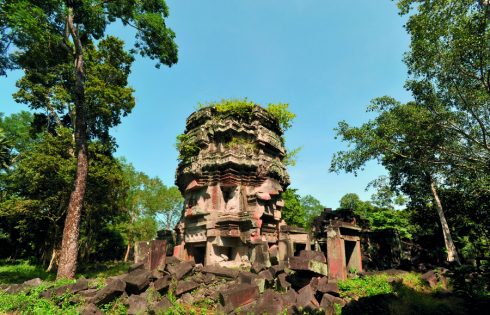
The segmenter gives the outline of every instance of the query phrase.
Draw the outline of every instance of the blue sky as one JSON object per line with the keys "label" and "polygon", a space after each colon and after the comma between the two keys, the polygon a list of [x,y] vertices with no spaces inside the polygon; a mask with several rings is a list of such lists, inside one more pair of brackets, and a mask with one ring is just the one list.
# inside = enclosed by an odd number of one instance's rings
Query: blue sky
{"label": "blue sky", "polygon": [[[297,118],[286,135],[287,147],[302,147],[296,166],[290,169],[292,184],[302,195],[311,194],[328,207],[337,207],[339,199],[346,193],[356,192],[365,200],[373,193],[364,191],[367,183],[384,173],[383,168],[372,162],[360,175],[328,173],[332,154],[346,146],[334,138],[334,128],[341,119],[358,126],[370,118],[364,109],[372,98],[389,94],[403,102],[409,100],[410,96],[403,87],[406,76],[406,68],[402,62],[403,54],[408,49],[409,39],[403,27],[404,19],[398,15],[395,3],[388,0],[189,0],[167,0],[170,10],[170,17],[167,24],[175,31],[179,50],[179,62],[174,67],[155,69],[153,61],[136,58],[129,83],[136,91],[137,104],[134,110],[113,132],[119,146],[117,156],[124,156],[140,170],[152,176],[159,176],[168,185],[173,184],[176,165],[175,136],[183,131],[186,117],[192,112],[198,103],[229,98],[247,98],[260,104],[279,102],[289,103]],[[14,72],[7,78],[0,78],[0,111],[8,114],[26,109],[25,105],[15,104],[10,96],[15,90],[15,81],[22,73]],[[134,33],[129,29],[114,24],[109,30],[131,44]]]}

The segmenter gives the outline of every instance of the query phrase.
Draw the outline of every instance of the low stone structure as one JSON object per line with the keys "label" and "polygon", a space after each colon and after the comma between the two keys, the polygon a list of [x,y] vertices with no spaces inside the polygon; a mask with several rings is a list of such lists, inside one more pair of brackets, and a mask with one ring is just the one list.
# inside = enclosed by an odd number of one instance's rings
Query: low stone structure
{"label": "low stone structure", "polygon": [[341,209],[334,211],[328,208],[318,217],[314,220],[312,232],[314,233],[316,249],[326,254],[330,279],[346,279],[349,272],[363,272],[361,249],[361,228],[357,225],[356,218],[351,210],[347,209]]}
{"label": "low stone structure", "polygon": [[304,244],[302,249],[309,248],[309,237],[304,231],[288,229],[281,217],[281,210],[284,205],[281,194],[289,184],[289,178],[283,161],[285,154],[281,130],[278,120],[266,110],[258,106],[254,106],[245,111],[229,112],[221,111],[214,107],[206,107],[195,112],[187,119],[185,132],[180,138],[180,156],[181,160],[176,173],[176,183],[185,198],[185,203],[182,217],[176,228],[177,234],[177,243],[174,250],[174,256],[183,260],[191,260],[206,265],[219,264],[223,266],[252,265],[256,260],[269,261],[269,253],[283,261],[294,250],[291,244]]}

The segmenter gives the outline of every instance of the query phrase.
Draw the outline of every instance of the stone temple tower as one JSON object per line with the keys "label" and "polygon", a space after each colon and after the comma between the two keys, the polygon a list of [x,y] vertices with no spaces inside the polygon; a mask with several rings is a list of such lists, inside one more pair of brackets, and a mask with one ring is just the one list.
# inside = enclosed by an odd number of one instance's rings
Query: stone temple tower
{"label": "stone temple tower", "polygon": [[249,264],[262,254],[258,253],[257,247],[261,248],[260,252],[278,253],[281,230],[281,226],[286,224],[281,220],[281,210],[284,205],[280,195],[289,184],[289,178],[283,161],[285,153],[279,121],[265,109],[259,106],[250,106],[240,110],[221,110],[217,107],[205,107],[195,112],[188,117],[184,134],[180,138],[180,162],[176,174],[176,183],[185,199],[182,217],[176,228],[177,234],[177,244],[174,250],[174,256],[184,260],[194,259],[198,263],[209,265],[218,263],[227,266]]}

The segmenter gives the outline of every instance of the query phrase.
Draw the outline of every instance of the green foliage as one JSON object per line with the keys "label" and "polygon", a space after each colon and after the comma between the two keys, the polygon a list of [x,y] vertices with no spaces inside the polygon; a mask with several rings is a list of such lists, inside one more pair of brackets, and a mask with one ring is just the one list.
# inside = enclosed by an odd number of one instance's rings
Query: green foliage
{"label": "green foliage", "polygon": [[456,266],[452,271],[451,280],[451,284],[455,292],[469,298],[477,298],[488,299],[490,296],[490,267],[488,263],[487,264],[479,268],[469,265]]}
{"label": "green foliage", "polygon": [[176,147],[179,153],[178,159],[181,161],[185,162],[189,162],[190,158],[197,156],[200,150],[199,146],[196,144],[193,136],[186,134],[181,134],[177,136]]}
{"label": "green foliage", "polygon": [[8,166],[10,162],[10,145],[6,137],[5,136],[3,129],[0,128],[0,170],[8,167]]}
{"label": "green foliage", "polygon": [[0,291],[0,312],[27,314],[51,314],[55,315],[74,314],[72,315],[79,314],[78,310],[79,304],[71,302],[72,294],[65,294],[52,300],[38,297],[40,293],[46,289],[47,285],[42,285],[32,290],[28,293],[24,292],[16,294],[7,294]]}
{"label": "green foliage", "polygon": [[253,102],[249,101],[246,98],[242,100],[234,99],[225,99],[219,102],[209,103],[208,107],[214,107],[220,118],[232,117],[240,120],[244,120],[249,121],[253,110],[256,105]]}
{"label": "green foliage", "polygon": [[47,272],[40,266],[30,264],[27,260],[22,260],[13,262],[6,260],[0,260],[0,284],[11,283],[21,283],[27,280],[35,278],[40,278],[43,280],[53,280],[54,275]]}
{"label": "green foliage", "polygon": [[284,103],[280,103],[276,104],[269,104],[266,109],[270,114],[278,120],[279,124],[280,125],[283,132],[290,128],[292,126],[292,122],[296,116],[296,115],[288,110],[288,104]]}
{"label": "green foliage", "polygon": [[287,149],[286,154],[282,162],[283,162],[284,165],[289,166],[295,166],[296,164],[296,158],[298,154],[302,149],[302,147],[299,147],[294,149],[288,150]]}
{"label": "green foliage", "polygon": [[340,208],[351,209],[360,217],[362,222],[367,222],[368,228],[374,231],[391,230],[395,230],[403,238],[411,239],[416,228],[410,222],[409,212],[405,210],[396,210],[391,207],[379,207],[368,201],[362,201],[357,194],[352,193],[348,193],[341,198],[340,203]]}
{"label": "green foliage", "polygon": [[382,294],[388,294],[393,292],[393,289],[391,285],[388,281],[388,276],[381,274],[383,275],[368,276],[360,278],[350,279],[338,282],[339,288],[341,292],[341,297],[354,297],[358,298],[363,297],[367,297]]}
{"label": "green foliage", "polygon": [[[210,107],[215,110],[217,119],[223,119],[232,118],[241,121],[250,122],[254,108],[261,106],[245,98],[243,99],[226,99],[216,102],[203,103],[198,103],[197,110]],[[176,147],[179,153],[178,160],[185,163],[189,162],[191,158],[199,154],[200,148],[197,144],[194,136],[184,133],[177,136],[176,143]],[[269,104],[266,109],[277,121],[282,132],[290,128],[293,120],[296,116],[288,110],[288,104],[281,104]],[[233,137],[226,142],[227,147],[240,147],[251,150],[255,150],[255,144],[245,139],[237,137]],[[295,157],[301,148],[296,148],[287,154],[283,161],[287,165],[295,165]],[[285,141],[282,136],[281,140],[284,145]]]}
{"label": "green foliage", "polygon": [[288,225],[302,227],[308,229],[311,227],[311,223],[315,217],[316,217],[323,211],[324,207],[317,199],[310,195],[301,196],[297,193],[297,189],[289,188],[283,192],[281,196],[284,201],[285,205],[281,212],[282,213],[282,217]]}
{"label": "green foliage", "polygon": [[123,234],[126,241],[130,247],[137,241],[147,241],[155,238],[159,228],[164,228],[170,230],[174,227],[180,217],[183,203],[183,199],[179,190],[175,187],[167,187],[158,177],[152,178],[143,173],[136,170],[133,165],[127,162],[123,158],[120,162],[123,168],[124,181],[128,188],[125,197],[122,201],[122,206],[127,214],[127,218],[118,222],[116,230]]}
{"label": "green foliage", "polygon": [[[252,112],[255,107],[260,105],[248,100],[247,97],[243,99],[224,99],[218,102],[211,102],[204,104],[198,104],[198,109],[209,107],[215,108],[218,114],[218,117],[222,118],[233,117],[237,119],[249,121],[251,117]],[[296,115],[288,110],[288,104],[284,103],[279,103],[275,104],[271,103],[265,108],[278,122],[283,132],[290,128]]]}
{"label": "green foliage", "polygon": [[[413,94],[414,102],[403,104],[388,96],[374,99],[368,109],[378,114],[376,118],[358,127],[352,127],[341,121],[337,130],[339,136],[353,146],[348,150],[337,153],[332,161],[332,171],[343,170],[354,173],[364,167],[366,160],[377,159],[389,172],[390,191],[408,196],[413,220],[417,220],[423,234],[436,217],[431,216],[430,211],[435,211],[430,184],[437,188],[448,224],[452,229],[457,247],[465,249],[466,257],[470,258],[484,248],[480,245],[476,248],[469,244],[489,244],[489,233],[488,211],[470,200],[488,200],[490,183],[490,149],[488,136],[490,129],[488,110],[490,103],[490,47],[489,6],[477,1],[399,0],[400,14],[407,15],[406,29],[411,38],[410,49],[404,56],[409,76],[405,86]],[[381,193],[379,201],[383,202],[384,197]],[[455,201],[461,208],[453,207]]]}

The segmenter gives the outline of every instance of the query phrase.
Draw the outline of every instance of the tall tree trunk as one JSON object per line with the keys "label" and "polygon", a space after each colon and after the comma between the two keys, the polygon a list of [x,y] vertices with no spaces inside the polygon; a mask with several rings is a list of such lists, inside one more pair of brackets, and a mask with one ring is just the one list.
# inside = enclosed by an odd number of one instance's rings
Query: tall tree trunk
{"label": "tall tree trunk", "polygon": [[62,243],[60,252],[59,265],[57,274],[57,278],[74,278],[76,272],[78,251],[79,229],[81,213],[85,194],[88,168],[87,126],[85,108],[84,71],[83,49],[81,41],[73,22],[73,11],[70,7],[66,23],[75,46],[74,60],[75,84],[74,88],[75,118],[75,149],[77,157],[77,167],[75,180],[73,190],[71,194],[64,226]]}
{"label": "tall tree trunk", "polygon": [[447,251],[447,260],[450,262],[456,261],[459,265],[460,263],[459,257],[451,236],[449,227],[445,217],[441,201],[437,192],[436,186],[434,180],[431,180],[431,186],[430,184],[431,189],[435,202],[436,207],[440,220],[442,228],[445,244]]}

